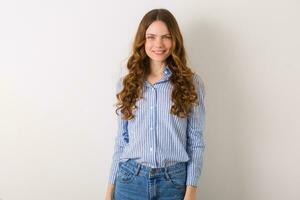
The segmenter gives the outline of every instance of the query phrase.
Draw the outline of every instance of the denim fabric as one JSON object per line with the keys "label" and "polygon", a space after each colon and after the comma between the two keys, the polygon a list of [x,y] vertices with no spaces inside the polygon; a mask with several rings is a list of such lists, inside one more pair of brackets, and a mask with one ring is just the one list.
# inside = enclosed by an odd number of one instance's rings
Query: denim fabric
{"label": "denim fabric", "polygon": [[118,168],[115,187],[114,196],[113,200],[182,200],[184,197],[186,189],[186,185],[187,169],[185,162],[180,162],[168,167],[158,168],[153,168],[143,165],[142,165],[131,159],[119,163]]}

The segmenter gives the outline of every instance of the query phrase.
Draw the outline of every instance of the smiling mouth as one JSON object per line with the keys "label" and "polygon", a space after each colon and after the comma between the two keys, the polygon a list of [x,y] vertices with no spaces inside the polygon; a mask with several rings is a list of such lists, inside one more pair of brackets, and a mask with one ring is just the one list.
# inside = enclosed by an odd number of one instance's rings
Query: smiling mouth
{"label": "smiling mouth", "polygon": [[158,55],[160,55],[164,54],[166,50],[161,50],[159,51],[151,51],[154,53]]}

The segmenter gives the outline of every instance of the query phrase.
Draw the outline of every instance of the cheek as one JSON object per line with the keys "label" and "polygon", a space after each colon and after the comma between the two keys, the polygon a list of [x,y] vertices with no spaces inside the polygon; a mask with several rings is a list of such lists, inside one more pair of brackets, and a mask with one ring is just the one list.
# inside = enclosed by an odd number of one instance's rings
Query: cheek
{"label": "cheek", "polygon": [[150,50],[152,46],[148,41],[147,43],[146,41],[145,46],[146,51],[150,51]]}
{"label": "cheek", "polygon": [[172,41],[166,41],[165,46],[166,48],[170,49],[172,46]]}
{"label": "cheek", "polygon": [[145,51],[148,56],[152,55],[151,54],[151,46],[149,44],[145,44]]}

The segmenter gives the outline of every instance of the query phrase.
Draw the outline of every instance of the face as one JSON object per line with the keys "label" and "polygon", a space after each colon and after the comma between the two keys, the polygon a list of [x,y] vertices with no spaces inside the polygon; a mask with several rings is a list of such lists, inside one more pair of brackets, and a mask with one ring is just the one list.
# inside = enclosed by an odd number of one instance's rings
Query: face
{"label": "face", "polygon": [[170,55],[170,51],[172,46],[172,39],[167,27],[164,22],[160,21],[155,21],[147,28],[146,33],[145,38],[146,36],[145,49],[146,53],[151,60],[153,62],[160,62],[158,63],[164,62],[166,58]]}

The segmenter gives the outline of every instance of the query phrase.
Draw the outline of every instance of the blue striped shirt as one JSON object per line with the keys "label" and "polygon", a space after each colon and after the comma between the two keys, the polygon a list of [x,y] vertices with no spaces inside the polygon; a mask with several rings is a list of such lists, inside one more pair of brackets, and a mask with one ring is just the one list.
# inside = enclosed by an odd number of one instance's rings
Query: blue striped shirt
{"label": "blue striped shirt", "polygon": [[[138,99],[136,103],[137,108],[132,111],[136,118],[128,120],[121,119],[121,113],[117,116],[118,122],[118,130],[115,139],[115,144],[112,162],[109,177],[109,183],[115,184],[116,175],[118,168],[118,162],[133,159],[139,163],[154,168],[170,166],[178,162],[187,162],[187,176],[186,185],[191,185],[196,186],[202,170],[203,162],[203,154],[205,147],[203,138],[203,134],[205,122],[205,112],[204,99],[205,93],[204,84],[200,76],[194,73],[193,77],[193,81],[195,85],[199,101],[199,105],[193,107],[190,115],[184,119],[169,113],[172,105],[171,96],[173,86],[169,80],[172,72],[166,64],[163,71],[163,77],[158,81],[152,85],[146,79],[144,84],[145,90],[143,94],[144,99]],[[120,92],[122,85],[122,77],[117,84],[117,92]]]}

